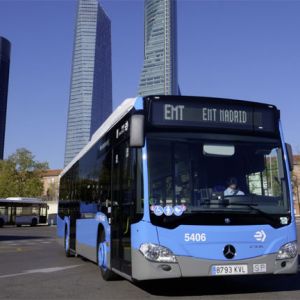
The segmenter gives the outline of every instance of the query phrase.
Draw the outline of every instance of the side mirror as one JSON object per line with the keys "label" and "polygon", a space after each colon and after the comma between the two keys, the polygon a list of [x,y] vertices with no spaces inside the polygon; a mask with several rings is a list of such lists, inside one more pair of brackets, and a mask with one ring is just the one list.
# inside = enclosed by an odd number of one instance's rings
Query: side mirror
{"label": "side mirror", "polygon": [[289,170],[292,171],[293,171],[293,164],[294,166],[293,158],[293,154],[291,145],[287,143],[285,143],[286,148],[288,156]]}
{"label": "side mirror", "polygon": [[130,147],[143,147],[144,145],[144,115],[140,114],[136,114],[131,116],[130,127]]}

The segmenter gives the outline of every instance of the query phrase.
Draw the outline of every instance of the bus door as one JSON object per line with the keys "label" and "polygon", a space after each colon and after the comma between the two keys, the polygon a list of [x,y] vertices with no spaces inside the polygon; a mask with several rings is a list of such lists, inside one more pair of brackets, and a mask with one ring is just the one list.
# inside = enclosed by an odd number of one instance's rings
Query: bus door
{"label": "bus door", "polygon": [[76,187],[78,178],[79,170],[79,164],[78,162],[72,167],[72,171],[70,175],[70,180],[69,182],[71,190],[69,203],[68,203],[70,222],[70,249],[76,252],[76,222],[80,217],[80,203],[78,200],[78,192],[76,191]]}
{"label": "bus door", "polygon": [[80,218],[80,213],[79,202],[77,201],[70,201],[70,241],[70,249],[76,251],[76,220]]}
{"label": "bus door", "polygon": [[43,224],[47,223],[47,205],[40,205],[39,210],[39,214],[38,212],[39,218],[39,223]]}
{"label": "bus door", "polygon": [[11,224],[15,224],[16,222],[16,207],[13,205],[12,205],[8,207],[8,223]]}
{"label": "bus door", "polygon": [[111,252],[111,261],[112,267],[125,273],[131,275],[131,237],[130,226],[133,220],[134,212],[133,172],[134,166],[132,155],[133,150],[129,148],[128,143],[124,142],[115,148],[113,152],[113,162],[112,185],[112,203],[111,226],[111,241],[112,245]]}

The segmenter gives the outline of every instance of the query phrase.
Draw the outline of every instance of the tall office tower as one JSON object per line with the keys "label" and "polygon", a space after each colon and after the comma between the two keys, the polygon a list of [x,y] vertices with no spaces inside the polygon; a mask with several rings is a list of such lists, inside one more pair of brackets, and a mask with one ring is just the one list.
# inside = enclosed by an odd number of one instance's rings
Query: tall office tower
{"label": "tall office tower", "polygon": [[65,154],[65,166],[73,159],[88,142],[95,131],[109,115],[112,110],[112,81],[111,58],[111,25],[110,20],[107,16],[97,0],[79,0],[75,33],[75,40],[73,54],[73,59],[70,96],[69,103]]}
{"label": "tall office tower", "polygon": [[144,64],[140,81],[139,90],[140,95],[160,94],[165,95],[176,95],[179,93],[177,73],[177,41],[176,0],[145,0],[144,21]]}
{"label": "tall office tower", "polygon": [[8,88],[9,76],[10,56],[11,46],[10,42],[6,39],[2,37],[0,37],[0,160],[3,160],[4,148],[5,134],[6,120],[7,102]]}

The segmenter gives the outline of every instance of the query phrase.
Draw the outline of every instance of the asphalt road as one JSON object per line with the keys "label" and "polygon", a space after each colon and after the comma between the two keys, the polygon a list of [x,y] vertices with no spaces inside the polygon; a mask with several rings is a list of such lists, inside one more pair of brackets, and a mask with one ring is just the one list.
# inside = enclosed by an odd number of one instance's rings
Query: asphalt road
{"label": "asphalt road", "polygon": [[[0,228],[0,299],[113,299],[167,299],[171,297],[179,299],[300,299],[300,274],[292,276],[276,276],[201,278],[155,281],[139,284],[134,284],[126,280],[119,280],[111,282],[103,281],[97,266],[89,261],[85,261],[78,257],[66,258],[62,248],[56,241],[56,228],[43,226],[34,228],[28,227],[17,228],[13,227]],[[298,223],[298,241],[300,241],[300,223]]]}

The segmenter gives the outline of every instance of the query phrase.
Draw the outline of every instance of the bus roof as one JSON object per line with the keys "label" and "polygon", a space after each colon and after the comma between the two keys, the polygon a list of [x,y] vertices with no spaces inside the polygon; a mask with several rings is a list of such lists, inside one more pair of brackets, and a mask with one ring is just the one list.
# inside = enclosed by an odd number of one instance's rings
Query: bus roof
{"label": "bus roof", "polygon": [[247,105],[245,106],[258,107],[266,107],[270,108],[270,107],[275,109],[278,110],[278,108],[273,104],[268,103],[264,102],[259,102],[255,101],[245,100],[229,98],[216,97],[206,96],[194,96],[174,95],[176,96],[168,95],[148,95],[150,96],[145,96],[144,99],[148,101],[164,100],[179,101],[183,101],[194,100],[200,102],[208,102],[213,104],[216,103],[221,103],[225,101],[230,104],[238,104],[242,106]]}
{"label": "bus roof", "polygon": [[9,197],[7,198],[0,198],[0,202],[11,203],[19,203],[36,204],[40,204],[47,203],[41,199],[35,198],[17,197]]}

